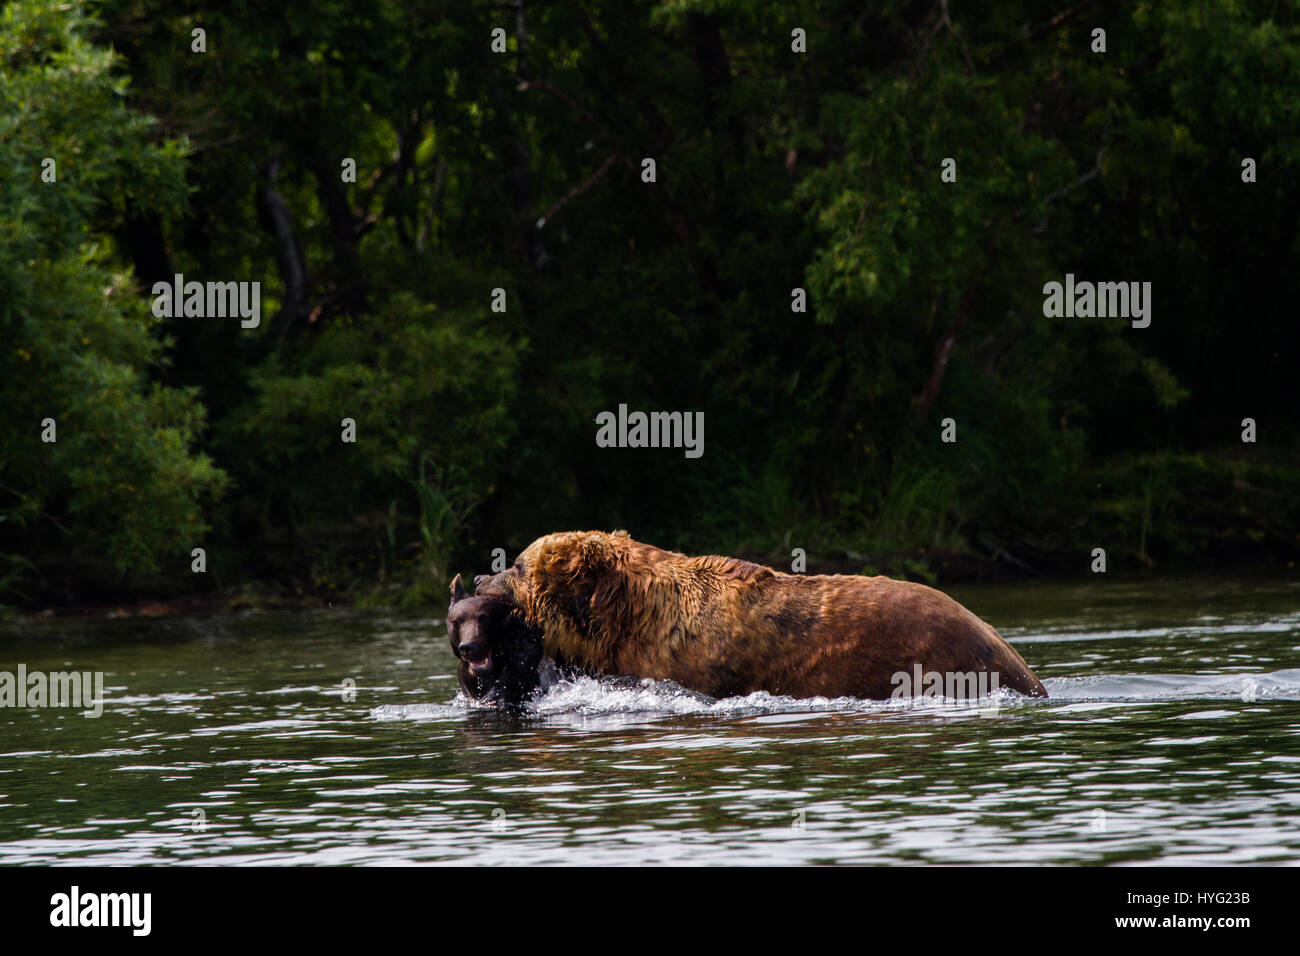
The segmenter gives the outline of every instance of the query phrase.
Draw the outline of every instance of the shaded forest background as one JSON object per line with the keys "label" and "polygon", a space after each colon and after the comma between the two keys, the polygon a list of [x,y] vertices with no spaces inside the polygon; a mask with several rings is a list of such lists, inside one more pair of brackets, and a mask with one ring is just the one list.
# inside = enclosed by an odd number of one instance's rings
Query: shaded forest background
{"label": "shaded forest background", "polygon": [[[618,526],[662,547],[753,556],[784,565],[800,546],[811,564],[943,577],[964,568],[1086,573],[1094,547],[1106,547],[1111,569],[1293,565],[1300,542],[1296,303],[1300,300],[1300,5],[1293,2],[786,2],[706,0],[487,3],[380,0],[213,4],[119,0],[91,4],[18,1],[3,7],[0,44],[0,602],[16,606],[120,600],[133,594],[280,592],[440,602],[453,569],[487,571],[493,548],[513,553],[541,532]],[[178,272],[188,280],[262,282],[262,325],[244,330],[237,319],[155,319],[149,289]],[[595,447],[595,415],[618,408],[705,412],[705,454]],[[1080,279],[1152,282],[1152,323],[1043,317],[1043,285],[1070,272]],[[191,573],[191,549],[206,548],[208,573]],[[958,442],[940,442],[940,421],[956,419]],[[340,442],[342,418],[356,419],[357,443]],[[1242,419],[1257,421],[1258,442],[1242,443]],[[791,311],[794,288],[807,289],[807,312]],[[45,418],[57,420],[57,443],[40,440]],[[806,30],[807,53],[791,51],[793,29]],[[57,183],[42,182],[43,159],[56,160]],[[1242,182],[1245,157],[1257,161],[1257,182]],[[642,181],[643,158],[656,160],[656,182]],[[506,312],[489,308],[496,287],[506,290]],[[940,179],[947,158],[956,159],[957,182]]]}

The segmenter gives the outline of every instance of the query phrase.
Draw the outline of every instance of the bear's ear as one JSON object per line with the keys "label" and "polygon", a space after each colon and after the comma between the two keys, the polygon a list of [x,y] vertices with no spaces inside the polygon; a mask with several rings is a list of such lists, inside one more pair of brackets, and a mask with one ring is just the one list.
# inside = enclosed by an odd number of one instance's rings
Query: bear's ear
{"label": "bear's ear", "polygon": [[460,573],[458,573],[453,580],[450,587],[451,603],[454,604],[466,598],[468,595],[462,584]]}
{"label": "bear's ear", "polygon": [[[610,535],[603,532],[590,532],[583,535],[578,542],[578,550],[584,570],[589,572],[604,570],[614,563],[615,556],[615,543],[618,537],[617,533]],[[625,531],[622,536],[626,538]]]}

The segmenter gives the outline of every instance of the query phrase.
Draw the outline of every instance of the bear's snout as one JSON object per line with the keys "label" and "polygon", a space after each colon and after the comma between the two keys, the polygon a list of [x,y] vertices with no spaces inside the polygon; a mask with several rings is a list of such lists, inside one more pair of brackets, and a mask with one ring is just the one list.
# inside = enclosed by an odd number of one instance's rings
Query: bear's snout
{"label": "bear's snout", "polygon": [[481,574],[475,576],[475,596],[499,598],[515,604],[514,581],[515,572],[509,570],[494,574]]}
{"label": "bear's snout", "polygon": [[482,659],[485,655],[486,646],[485,642],[475,639],[470,639],[463,641],[459,641],[455,648],[455,652],[456,656],[463,660],[472,661],[477,661]]}
{"label": "bear's snout", "polygon": [[[456,637],[453,641],[453,652],[462,663],[474,676],[481,676],[493,672],[495,666],[494,655],[494,642],[490,636],[484,636],[479,625],[467,628],[457,628]],[[462,640],[460,636],[466,629],[471,633]]]}

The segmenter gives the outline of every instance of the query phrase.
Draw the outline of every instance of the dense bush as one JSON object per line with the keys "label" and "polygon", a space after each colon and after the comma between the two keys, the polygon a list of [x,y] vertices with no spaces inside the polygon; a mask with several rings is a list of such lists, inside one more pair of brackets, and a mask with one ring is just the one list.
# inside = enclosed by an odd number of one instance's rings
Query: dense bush
{"label": "dense bush", "polygon": [[[1296,4],[1201,0],[1173,5],[1003,4],[979,13],[940,3],[823,4],[730,0],[497,5],[397,0],[299,0],[218,10],[158,0],[103,0],[92,23],[77,5],[21,1],[5,7],[0,86],[0,277],[4,327],[0,542],[21,593],[69,561],[101,564],[190,586],[188,551],[200,538],[211,547],[215,583],[261,582],[430,599],[453,567],[486,567],[490,553],[562,527],[619,527],[666,546],[780,556],[796,545],[822,555],[945,551],[1043,561],[1104,545],[1140,564],[1213,551],[1293,559],[1298,475],[1295,386],[1300,70]],[[151,317],[148,291],[175,273],[202,280],[262,282],[263,323]],[[705,454],[595,447],[595,416],[620,406],[705,413]],[[1079,279],[1152,282],[1152,325],[1043,316],[1043,283]],[[59,183],[40,183],[43,157],[58,158]],[[58,445],[41,444],[39,422],[58,419]],[[1258,420],[1258,444],[1238,440],[1246,417]],[[356,420],[356,443],[341,442],[342,419]],[[807,53],[791,51],[794,29],[806,30]],[[1257,162],[1257,182],[1242,182],[1244,158]],[[939,441],[945,419],[955,421],[956,444]],[[793,289],[806,289],[807,311],[792,311]]]}

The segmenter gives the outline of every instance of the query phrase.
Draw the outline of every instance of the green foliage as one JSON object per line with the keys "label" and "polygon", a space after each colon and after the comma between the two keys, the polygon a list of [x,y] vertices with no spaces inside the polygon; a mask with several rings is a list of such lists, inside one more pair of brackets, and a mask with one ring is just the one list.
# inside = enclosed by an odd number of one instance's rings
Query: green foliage
{"label": "green foliage", "polygon": [[1261,553],[1285,560],[1294,538],[1300,498],[1300,470],[1290,461],[1266,455],[1244,455],[1225,447],[1207,455],[1166,453],[1116,457],[1097,467],[1090,476],[1096,492],[1089,524],[1111,544],[1107,552],[1123,560],[1159,564],[1214,555],[1227,566],[1245,555]]}
{"label": "green foliage", "polygon": [[[122,197],[140,192],[140,203],[174,210],[184,207],[182,148],[175,141],[158,141],[151,124],[122,103],[125,80],[112,74],[112,55],[85,42],[89,23],[67,5],[18,2],[4,8],[0,44],[0,258],[0,518],[5,541],[35,555],[50,547],[109,561],[123,571],[155,571],[167,555],[189,551],[207,531],[201,504],[221,490],[225,478],[206,455],[194,452],[206,415],[194,388],[167,388],[149,380],[166,344],[146,304],[93,226],[121,214]],[[57,442],[42,442],[42,421],[55,420]],[[44,158],[55,159],[55,182],[41,181]]]}
{"label": "green foliage", "polygon": [[[75,4],[10,3],[0,33],[0,319],[3,325],[0,579],[37,587],[52,558],[82,552],[140,572],[208,534],[222,580],[365,593],[372,600],[443,601],[447,576],[560,527],[621,527],[664,546],[785,556],[794,545],[925,577],[933,552],[1074,552],[1115,536],[1135,559],[1185,558],[1178,537],[1207,549],[1257,539],[1279,554],[1296,545],[1278,522],[1295,511],[1294,303],[1300,295],[1300,48],[1296,4],[1238,0],[1102,6],[1084,15],[1021,1],[970,12],[957,5],[678,0],[504,6],[435,0],[301,0],[200,10],[159,0],[102,0],[90,22]],[[262,282],[264,322],[253,331],[219,320],[153,320],[139,289],[177,271],[191,278]],[[626,403],[630,409],[703,411],[706,454],[595,448],[595,415]],[[1082,279],[1152,282],[1153,324],[1043,317],[1043,285],[1070,272]],[[1227,474],[1277,498],[1251,536],[1180,483],[1221,488]],[[1261,420],[1261,445],[1228,451],[1246,415]],[[40,158],[59,156],[59,184],[40,184]],[[38,442],[43,417],[59,419],[58,446]],[[1092,27],[1108,30],[1107,54],[1090,52]],[[492,28],[507,30],[508,53],[489,51]],[[1258,161],[1258,183],[1241,183],[1242,158]],[[790,311],[793,288],[807,289],[809,312]],[[793,27],[807,30],[808,53],[790,51]],[[658,181],[641,182],[641,158],[656,158]],[[208,32],[207,54],[189,50],[196,25]],[[490,312],[492,289],[506,289],[508,310]],[[342,419],[356,420],[357,443],[341,442]],[[946,418],[956,421],[957,443],[939,441]],[[1270,466],[1241,478],[1251,453]],[[343,159],[356,160],[356,182],[340,178]]]}
{"label": "green foliage", "polygon": [[[234,520],[248,522],[252,534],[265,536],[281,525],[305,533],[302,546],[306,551],[369,543],[386,576],[404,569],[418,596],[436,593],[462,541],[470,511],[493,491],[491,481],[515,433],[509,410],[516,391],[518,354],[528,345],[526,339],[513,341],[496,333],[478,310],[439,312],[401,292],[386,303],[379,317],[366,323],[340,319],[321,332],[301,355],[274,357],[250,373],[250,400],[220,428],[216,443],[241,479]],[[355,421],[356,442],[344,443],[342,421]],[[412,561],[408,544],[419,548]]]}

